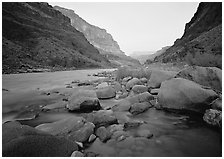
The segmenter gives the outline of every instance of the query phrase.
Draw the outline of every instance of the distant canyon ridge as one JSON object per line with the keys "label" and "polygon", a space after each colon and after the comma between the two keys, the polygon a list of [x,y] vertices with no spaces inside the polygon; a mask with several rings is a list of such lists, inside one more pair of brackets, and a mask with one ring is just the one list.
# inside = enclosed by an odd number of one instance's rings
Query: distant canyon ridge
{"label": "distant canyon ridge", "polygon": [[209,66],[213,66],[221,68],[222,62],[222,3],[217,2],[211,3],[200,3],[196,12],[190,21],[186,24],[183,36],[175,41],[173,46],[165,46],[152,54],[152,52],[137,52],[128,57],[120,48],[118,44],[106,30],[90,24],[83,19],[72,10],[56,6],[53,7],[47,3],[3,2],[2,5],[2,49],[3,73],[22,73],[31,72],[77,69],[96,68],[113,68],[121,66],[133,66],[138,67],[142,64],[150,64],[155,62],[170,63],[175,63],[182,62],[190,65]]}

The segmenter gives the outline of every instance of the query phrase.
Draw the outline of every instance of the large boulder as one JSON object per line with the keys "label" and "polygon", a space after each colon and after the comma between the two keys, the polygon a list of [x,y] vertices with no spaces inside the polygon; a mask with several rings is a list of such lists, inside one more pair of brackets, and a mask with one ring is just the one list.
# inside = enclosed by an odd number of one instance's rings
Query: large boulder
{"label": "large boulder", "polygon": [[161,107],[164,108],[174,109],[185,110],[189,110],[197,112],[202,112],[202,113],[208,108],[212,101],[218,97],[218,95],[214,91],[209,89],[205,89],[200,85],[192,81],[186,80],[188,79],[177,78],[173,78],[173,79],[163,82],[159,91],[158,96],[158,101]]}
{"label": "large boulder", "polygon": [[66,137],[67,138],[73,141],[83,142],[87,141],[90,135],[93,134],[95,126],[93,123],[87,122],[84,118],[80,117],[71,117],[51,123],[42,124],[37,126],[36,129],[46,132],[53,135]]}
{"label": "large boulder", "polygon": [[131,90],[134,85],[141,85],[142,84],[140,80],[138,78],[134,78],[130,80],[129,80],[126,85],[126,88],[127,90]]}
{"label": "large boulder", "polygon": [[109,86],[107,82],[104,82],[100,83],[97,87],[97,89],[103,88]]}
{"label": "large boulder", "polygon": [[20,123],[16,122],[9,122],[2,125],[2,156],[5,157],[67,157],[71,156],[72,152],[78,150],[78,148],[77,144],[62,137],[57,137],[38,130],[26,125],[21,125]]}
{"label": "large boulder", "polygon": [[101,110],[99,111],[94,112],[87,114],[86,118],[87,120],[87,121],[91,122],[97,127],[103,126],[107,126],[112,124],[116,124],[118,123],[117,119],[113,113],[113,111],[109,110]]}
{"label": "large boulder", "polygon": [[162,82],[170,79],[174,77],[177,73],[177,72],[172,71],[156,70],[152,70],[150,78],[148,82],[148,87],[153,88],[159,88]]}
{"label": "large boulder", "polygon": [[143,92],[147,92],[148,91],[148,87],[147,87],[143,85],[136,85],[132,87],[132,91],[136,94],[143,93]]}
{"label": "large boulder", "polygon": [[209,124],[215,126],[221,127],[222,123],[222,111],[212,109],[208,109],[208,111],[207,109],[203,117],[204,121]]}
{"label": "large boulder", "polygon": [[112,98],[116,96],[116,90],[111,86],[105,86],[107,87],[103,87],[101,88],[96,90],[97,97],[100,99],[108,99]]}
{"label": "large boulder", "polygon": [[78,89],[77,91],[73,92],[73,93],[69,99],[68,98],[68,103],[67,108],[72,111],[81,111],[88,112],[93,110],[97,110],[101,109],[101,107],[99,101],[95,92],[96,91],[88,90],[84,90]]}
{"label": "large boulder", "polygon": [[192,66],[180,71],[176,76],[177,77],[179,77],[187,79],[195,82],[201,85],[210,87],[213,89],[221,91],[222,89],[222,70],[218,68],[214,67],[206,67],[196,66]]}

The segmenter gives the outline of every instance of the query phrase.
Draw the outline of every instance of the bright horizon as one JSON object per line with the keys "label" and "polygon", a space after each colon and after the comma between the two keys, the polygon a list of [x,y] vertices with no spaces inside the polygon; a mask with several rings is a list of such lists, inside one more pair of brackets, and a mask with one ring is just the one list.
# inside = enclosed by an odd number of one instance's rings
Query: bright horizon
{"label": "bright horizon", "polygon": [[173,45],[174,41],[182,36],[184,32],[185,24],[189,22],[193,16],[197,9],[199,2],[106,2],[49,2],[49,4],[53,6],[57,5],[65,8],[74,10],[76,14],[77,14],[86,21],[91,24],[107,30],[107,32],[111,34],[114,40],[117,41],[121,49],[125,54],[129,55],[136,51],[155,51],[159,50],[163,47]]}

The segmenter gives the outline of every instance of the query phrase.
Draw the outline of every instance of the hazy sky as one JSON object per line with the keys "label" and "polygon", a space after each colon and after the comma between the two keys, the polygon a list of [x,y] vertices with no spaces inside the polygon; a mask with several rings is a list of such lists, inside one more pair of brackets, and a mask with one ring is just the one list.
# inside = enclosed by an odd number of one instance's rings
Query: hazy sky
{"label": "hazy sky", "polygon": [[183,35],[185,24],[190,21],[197,9],[199,2],[157,2],[159,3],[151,2],[115,2],[117,3],[109,2],[50,2],[48,3],[54,6],[57,5],[66,8],[74,10],[77,14],[89,23],[105,29],[112,35],[115,41],[117,41],[122,51],[123,51],[127,54],[130,54],[135,51],[154,51],[158,50],[162,47],[172,45],[176,39],[181,37]]}

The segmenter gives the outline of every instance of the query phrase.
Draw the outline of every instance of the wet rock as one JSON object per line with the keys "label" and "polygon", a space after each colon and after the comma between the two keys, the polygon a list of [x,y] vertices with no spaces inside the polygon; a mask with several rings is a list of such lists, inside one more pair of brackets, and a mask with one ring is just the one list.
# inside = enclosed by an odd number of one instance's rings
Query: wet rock
{"label": "wet rock", "polygon": [[67,86],[65,87],[67,88],[74,88],[70,85],[69,85]]}
{"label": "wet rock", "polygon": [[146,78],[142,78],[139,80],[143,83],[147,83],[148,81],[148,79]]}
{"label": "wet rock", "polygon": [[97,127],[103,126],[107,126],[113,124],[117,124],[118,122],[116,117],[114,116],[113,111],[109,110],[100,110],[100,111],[89,113],[91,114],[88,114],[86,118],[87,118],[87,121],[91,122]]}
{"label": "wet rock", "polygon": [[80,117],[71,117],[69,118],[68,118],[51,123],[42,124],[37,126],[36,129],[46,132],[50,134],[58,136],[62,136],[68,138],[73,141],[83,142],[87,141],[90,135],[94,132],[94,128],[95,126],[93,123],[87,122],[86,121],[84,118]]}
{"label": "wet rock", "polygon": [[82,152],[78,151],[74,151],[71,156],[72,157],[84,157],[84,154]]}
{"label": "wet rock", "polygon": [[109,86],[101,88],[96,91],[97,97],[100,99],[107,99],[114,98],[116,96],[116,92],[114,88],[111,87],[113,86]]}
{"label": "wet rock", "polygon": [[20,123],[16,122],[8,122],[2,125],[2,153],[3,157],[69,157],[72,153],[74,151],[78,150],[78,146],[74,143],[62,137],[57,137],[38,130],[26,125],[21,125]]}
{"label": "wet rock", "polygon": [[120,101],[112,107],[112,110],[115,111],[129,111],[129,110],[131,106],[131,102],[127,99],[123,99]]}
{"label": "wet rock", "polygon": [[143,121],[135,120],[132,119],[132,120],[127,121],[124,125],[125,130],[126,129],[130,128],[134,128],[138,127],[144,123]]}
{"label": "wet rock", "polygon": [[84,124],[83,127],[78,130],[74,131],[71,131],[68,135],[67,137],[72,141],[84,142],[88,141],[89,137],[93,134],[95,126],[93,123],[89,122],[88,122]]}
{"label": "wet rock", "polygon": [[92,142],[96,139],[96,135],[92,134],[91,134],[89,138],[88,142]]}
{"label": "wet rock", "polygon": [[88,86],[93,84],[93,82],[91,81],[86,80],[88,81],[79,82],[78,85],[79,86]]}
{"label": "wet rock", "polygon": [[68,100],[68,103],[67,108],[72,111],[79,111],[88,112],[94,110],[98,110],[102,109],[100,105],[99,101],[95,92],[96,91],[88,90],[79,90],[79,89],[75,91]]}
{"label": "wet rock", "polygon": [[136,94],[143,93],[143,92],[147,92],[148,91],[148,87],[147,87],[143,85],[136,85],[132,87],[132,91]]}
{"label": "wet rock", "polygon": [[103,142],[104,142],[110,138],[110,134],[105,127],[101,126],[103,127],[99,127],[96,131],[96,136],[100,138],[99,139]]}
{"label": "wet rock", "polygon": [[156,70],[152,70],[150,78],[148,82],[148,87],[153,88],[159,88],[162,82],[170,79],[174,77],[177,73],[178,72],[170,71]]}
{"label": "wet rock", "polygon": [[109,125],[111,126],[107,127],[108,132],[112,135],[114,132],[119,131],[123,131],[124,127],[122,124],[112,124],[114,125]]}
{"label": "wet rock", "polygon": [[138,78],[134,78],[130,80],[129,80],[126,85],[126,88],[127,90],[131,90],[134,85],[141,85],[142,84],[140,80]]}
{"label": "wet rock", "polygon": [[147,129],[141,129],[137,131],[137,137],[140,137],[149,138],[153,137],[153,135],[151,131]]}
{"label": "wet rock", "polygon": [[104,87],[108,87],[109,86],[107,82],[102,82],[104,83],[100,83],[97,87],[97,89],[104,88]]}
{"label": "wet rock", "polygon": [[207,67],[195,66],[191,66],[185,69],[180,71],[176,76],[176,77],[183,78],[193,81],[201,85],[210,87],[213,89],[221,91],[222,89],[222,70],[216,67]]}
{"label": "wet rock", "polygon": [[131,135],[127,132],[121,130],[117,130],[119,131],[116,131],[112,134],[111,139],[115,139],[117,141],[121,141],[128,137],[129,136]]}
{"label": "wet rock", "polygon": [[211,106],[213,109],[222,110],[222,100],[219,98],[213,101]]}
{"label": "wet rock", "polygon": [[156,95],[159,93],[159,89],[151,89],[150,92],[151,93],[149,94]]}
{"label": "wet rock", "polygon": [[202,113],[209,107],[211,102],[219,96],[212,90],[202,88],[202,86],[196,83],[195,82],[180,78],[175,78],[170,80],[163,82],[159,91],[158,97],[158,101],[160,105],[164,108],[172,109],[187,110],[198,112],[202,112]]}
{"label": "wet rock", "polygon": [[129,113],[133,113],[131,114],[136,115],[144,112],[150,108],[154,106],[152,105],[148,102],[143,102],[141,103],[134,103],[131,107],[129,111],[131,112]]}
{"label": "wet rock", "polygon": [[208,111],[207,109],[203,117],[204,121],[209,124],[215,126],[221,127],[222,125],[222,111],[212,109],[208,109]]}
{"label": "wet rock", "polygon": [[65,108],[66,106],[66,102],[62,101],[55,103],[44,106],[43,109],[48,109],[48,110],[61,108]]}

